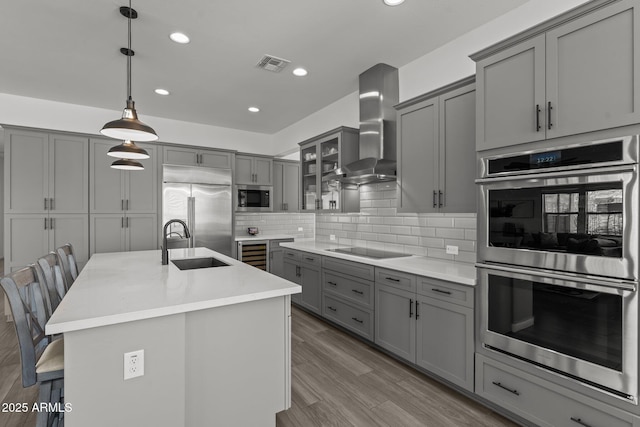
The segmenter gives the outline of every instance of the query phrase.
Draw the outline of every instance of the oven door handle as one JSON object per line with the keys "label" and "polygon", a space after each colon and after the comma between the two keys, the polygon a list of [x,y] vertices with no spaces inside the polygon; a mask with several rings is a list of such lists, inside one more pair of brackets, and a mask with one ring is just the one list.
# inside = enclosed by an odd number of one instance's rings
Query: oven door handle
{"label": "oven door handle", "polygon": [[510,175],[503,175],[486,178],[480,178],[475,180],[475,184],[486,184],[499,182],[520,180],[539,179],[554,178],[569,177],[587,175],[628,172],[635,172],[637,169],[637,165],[633,164],[627,164],[625,165],[620,165],[594,168],[572,169],[560,171],[546,172],[539,172],[535,171],[531,172],[522,171],[516,174]]}
{"label": "oven door handle", "polygon": [[637,288],[636,282],[619,279],[603,278],[590,276],[576,275],[569,273],[558,274],[547,270],[535,269],[531,269],[524,267],[514,267],[503,265],[484,263],[477,263],[475,267],[491,270],[501,271],[510,273],[531,275],[533,277],[540,277],[570,281],[578,281],[587,284],[601,287],[618,289],[635,292]]}

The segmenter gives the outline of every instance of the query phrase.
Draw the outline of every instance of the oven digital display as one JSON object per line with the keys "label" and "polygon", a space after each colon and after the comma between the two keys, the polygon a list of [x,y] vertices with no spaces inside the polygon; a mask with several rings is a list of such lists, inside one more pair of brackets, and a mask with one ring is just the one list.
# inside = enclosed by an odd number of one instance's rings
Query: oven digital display
{"label": "oven digital display", "polygon": [[550,151],[552,152],[535,153],[530,155],[530,165],[543,167],[553,165],[559,163],[561,159],[561,151]]}

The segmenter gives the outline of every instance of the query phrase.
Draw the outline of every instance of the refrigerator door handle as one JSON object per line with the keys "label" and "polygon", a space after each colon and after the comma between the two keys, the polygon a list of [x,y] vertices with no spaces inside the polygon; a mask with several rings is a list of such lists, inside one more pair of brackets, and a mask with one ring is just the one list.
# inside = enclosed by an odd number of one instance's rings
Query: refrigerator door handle
{"label": "refrigerator door handle", "polygon": [[189,240],[189,247],[194,248],[195,232],[196,232],[195,227],[195,197],[188,197],[188,225],[191,236]]}

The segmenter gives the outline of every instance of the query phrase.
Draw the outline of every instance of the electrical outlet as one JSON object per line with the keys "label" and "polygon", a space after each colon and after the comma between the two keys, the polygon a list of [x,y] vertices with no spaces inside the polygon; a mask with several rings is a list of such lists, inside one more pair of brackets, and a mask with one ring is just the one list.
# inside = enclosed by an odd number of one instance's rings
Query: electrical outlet
{"label": "electrical outlet", "polygon": [[335,241],[336,240],[336,236],[333,234],[332,233],[329,237],[331,241]]}
{"label": "electrical outlet", "polygon": [[132,352],[124,353],[124,380],[126,380],[144,375],[144,350],[140,350]]}
{"label": "electrical outlet", "polygon": [[451,245],[447,245],[446,248],[446,252],[447,254],[458,255],[458,246]]}
{"label": "electrical outlet", "polygon": [[298,226],[297,231],[302,232],[303,231],[303,227],[299,227]]}

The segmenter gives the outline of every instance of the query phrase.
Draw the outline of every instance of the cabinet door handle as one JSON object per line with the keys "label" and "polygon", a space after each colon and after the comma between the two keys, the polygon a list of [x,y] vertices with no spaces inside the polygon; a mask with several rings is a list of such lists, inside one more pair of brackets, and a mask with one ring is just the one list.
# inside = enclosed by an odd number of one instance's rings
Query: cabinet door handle
{"label": "cabinet door handle", "polygon": [[437,191],[434,190],[433,193],[433,207],[436,208],[437,206]]}
{"label": "cabinet door handle", "polygon": [[126,203],[125,207],[127,211],[130,209],[129,206],[129,199],[126,199]]}
{"label": "cabinet door handle", "polygon": [[122,211],[126,210],[124,208],[124,199],[121,199],[121,209]]}
{"label": "cabinet door handle", "polygon": [[386,277],[386,281],[387,280],[395,282],[400,282],[400,280],[395,278],[390,277]]}
{"label": "cabinet door handle", "polygon": [[443,206],[443,200],[442,202],[443,197],[443,193],[442,191],[438,191],[438,206],[441,207]]}
{"label": "cabinet door handle", "polygon": [[355,317],[352,317],[352,321],[353,320],[361,324],[363,323],[363,320],[361,320]]}
{"label": "cabinet door handle", "polygon": [[46,218],[44,218],[44,229],[47,230],[48,228],[48,219]]}
{"label": "cabinet door handle", "polygon": [[443,294],[449,295],[453,294],[449,291],[446,291],[435,288],[430,289],[435,292]]}
{"label": "cabinet door handle", "polygon": [[362,295],[365,293],[363,291],[355,290],[357,289],[352,289],[352,293],[353,292],[357,294]]}
{"label": "cabinet door handle", "polygon": [[337,283],[330,281],[326,282],[330,285],[335,286],[337,286]]}
{"label": "cabinet door handle", "polygon": [[541,130],[540,119],[540,111],[541,113],[540,105],[538,104],[536,104],[536,132],[538,132]]}
{"label": "cabinet door handle", "polygon": [[48,210],[48,198],[44,198],[44,210]]}
{"label": "cabinet door handle", "polygon": [[570,417],[570,420],[585,427],[590,427],[592,426],[582,421],[581,418]]}
{"label": "cabinet door handle", "polygon": [[121,228],[125,228],[124,223],[124,217],[121,217]]}
{"label": "cabinet door handle", "polygon": [[416,320],[419,319],[419,301],[416,300],[415,305],[415,316]]}
{"label": "cabinet door handle", "polygon": [[411,298],[409,301],[409,316],[410,318],[413,317],[413,301]]}
{"label": "cabinet door handle", "polygon": [[50,198],[49,208],[50,210],[54,210],[54,198]]}
{"label": "cabinet door handle", "polygon": [[552,128],[552,124],[551,115],[552,105],[550,101],[548,103],[548,129],[550,129]]}
{"label": "cabinet door handle", "polygon": [[334,312],[338,311],[337,310],[337,309],[331,306],[327,306],[328,309]]}
{"label": "cabinet door handle", "polygon": [[52,229],[54,229],[55,224],[55,220],[54,218],[50,218],[49,224],[49,228]]}
{"label": "cabinet door handle", "polygon": [[315,259],[313,258],[305,257],[305,260],[313,262]]}
{"label": "cabinet door handle", "polygon": [[495,382],[495,381],[491,383],[509,392],[518,396],[521,394],[515,389],[512,389],[507,387],[503,385],[499,382]]}

